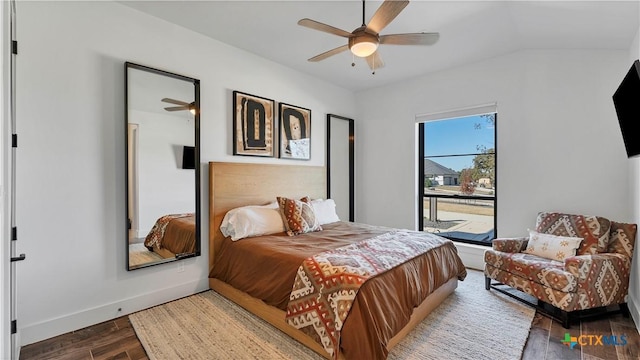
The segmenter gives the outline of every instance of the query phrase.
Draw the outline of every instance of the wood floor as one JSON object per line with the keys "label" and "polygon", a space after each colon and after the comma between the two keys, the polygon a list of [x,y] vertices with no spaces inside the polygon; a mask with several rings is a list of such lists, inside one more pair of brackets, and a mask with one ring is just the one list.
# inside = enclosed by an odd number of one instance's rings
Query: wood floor
{"label": "wood floor", "polygon": [[[575,324],[569,329],[564,329],[559,323],[537,313],[532,323],[529,336],[523,352],[522,360],[569,360],[573,359],[586,360],[633,360],[640,359],[640,336],[631,318],[625,318],[620,315],[614,315],[604,319],[584,321],[579,324]],[[60,359],[65,360],[88,359],[98,360],[109,359],[133,360],[148,359],[142,346],[135,334],[127,316],[119,318],[23,347],[19,358],[23,360],[40,359]],[[570,336],[589,335],[620,336],[625,335],[628,343],[624,346],[577,346],[573,350],[561,343],[567,332]],[[483,341],[490,341],[492,336],[488,335]]]}
{"label": "wood floor", "polygon": [[[640,335],[631,318],[625,318],[619,314],[598,319],[586,320],[574,324],[568,329],[563,328],[560,323],[536,312],[530,331],[529,336],[522,355],[522,360],[617,360],[640,360]],[[572,349],[562,343],[567,333],[574,338],[581,335],[608,336],[614,335],[619,339],[624,334],[627,342],[625,346],[597,345],[582,346],[578,344]],[[596,339],[592,337],[594,344]],[[588,341],[586,337],[583,341]]]}
{"label": "wood floor", "polygon": [[99,360],[109,359],[128,360],[139,360],[148,358],[129,321],[128,316],[124,316],[114,320],[102,323],[26,346],[22,347],[20,354],[20,359],[46,359],[51,360],[55,359],[74,360],[88,359]]}

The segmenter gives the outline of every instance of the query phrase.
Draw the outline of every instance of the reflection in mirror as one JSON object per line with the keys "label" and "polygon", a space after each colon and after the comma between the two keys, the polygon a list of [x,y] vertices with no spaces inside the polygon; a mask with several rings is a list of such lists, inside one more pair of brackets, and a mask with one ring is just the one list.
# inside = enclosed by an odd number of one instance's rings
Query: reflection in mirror
{"label": "reflection in mirror", "polygon": [[127,62],[125,66],[125,90],[127,137],[126,147],[127,159],[127,269],[131,270],[200,255],[199,121],[200,117],[199,80]]}
{"label": "reflection in mirror", "polygon": [[355,221],[355,209],[354,199],[355,195],[354,172],[354,120],[333,114],[328,114],[326,131],[327,141],[326,147],[327,177],[327,197],[333,199],[336,203],[336,211],[340,219],[344,221]]}

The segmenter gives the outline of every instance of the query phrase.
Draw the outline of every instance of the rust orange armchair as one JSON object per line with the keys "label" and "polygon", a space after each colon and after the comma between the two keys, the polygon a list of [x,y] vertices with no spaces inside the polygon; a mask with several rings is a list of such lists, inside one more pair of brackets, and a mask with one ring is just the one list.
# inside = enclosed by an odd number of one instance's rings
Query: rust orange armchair
{"label": "rust orange armchair", "polygon": [[[492,244],[492,249],[486,250],[484,256],[485,288],[497,290],[523,301],[525,301],[504,290],[502,284],[538,298],[538,304],[532,304],[543,310],[545,304],[551,305],[559,316],[551,316],[561,321],[565,328],[569,328],[572,320],[582,310],[606,307],[612,305],[619,305],[619,310],[628,317],[628,308],[626,303],[636,234],[638,225],[614,222],[602,217],[556,213],[539,213],[536,223],[536,228],[529,237],[502,239],[495,239]],[[576,248],[571,248],[572,240],[576,244]]]}

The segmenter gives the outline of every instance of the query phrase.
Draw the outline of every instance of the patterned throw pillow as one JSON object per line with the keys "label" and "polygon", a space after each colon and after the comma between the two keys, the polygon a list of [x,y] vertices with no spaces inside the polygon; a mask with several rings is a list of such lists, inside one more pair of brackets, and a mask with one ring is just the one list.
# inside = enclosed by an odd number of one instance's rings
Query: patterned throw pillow
{"label": "patterned throw pillow", "polygon": [[575,255],[583,239],[578,237],[567,237],[544,234],[529,230],[530,237],[524,253],[530,254],[553,260],[562,262],[567,258]]}
{"label": "patterned throw pillow", "polygon": [[591,216],[577,215],[558,213],[539,213],[536,225],[536,232],[558,236],[573,237],[580,237],[584,239],[580,247],[577,251],[577,255],[592,255],[606,252],[608,246],[611,222],[608,219],[596,216]]}
{"label": "patterned throw pillow", "polygon": [[620,223],[613,221],[611,223],[611,233],[607,253],[617,253],[629,256],[631,259],[633,256],[634,246],[637,230],[637,224],[632,224]]}
{"label": "patterned throw pillow", "polygon": [[309,197],[305,197],[299,200],[277,197],[277,201],[279,205],[280,211],[282,217],[289,236],[292,236],[315,231],[321,231],[322,229],[317,220],[315,214],[311,205],[311,201]]}

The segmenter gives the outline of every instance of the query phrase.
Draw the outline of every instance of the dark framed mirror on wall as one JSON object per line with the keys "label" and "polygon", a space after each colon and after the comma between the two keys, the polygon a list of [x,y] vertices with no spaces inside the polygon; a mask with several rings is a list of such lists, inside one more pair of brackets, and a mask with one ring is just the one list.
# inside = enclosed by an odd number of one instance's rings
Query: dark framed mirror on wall
{"label": "dark framed mirror on wall", "polygon": [[327,197],[333,199],[336,203],[336,211],[341,220],[355,221],[355,147],[354,120],[349,118],[332,114],[327,114],[326,137],[327,189]]}
{"label": "dark framed mirror on wall", "polygon": [[200,81],[193,78],[133,63],[125,62],[125,69],[126,181],[126,217],[127,271],[201,255],[200,168]]}

